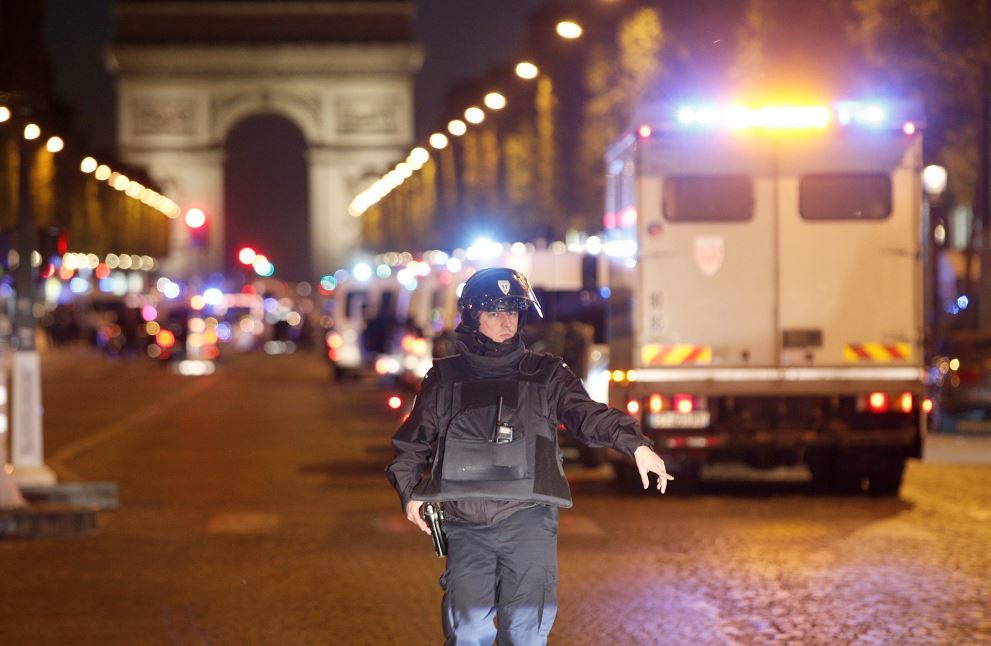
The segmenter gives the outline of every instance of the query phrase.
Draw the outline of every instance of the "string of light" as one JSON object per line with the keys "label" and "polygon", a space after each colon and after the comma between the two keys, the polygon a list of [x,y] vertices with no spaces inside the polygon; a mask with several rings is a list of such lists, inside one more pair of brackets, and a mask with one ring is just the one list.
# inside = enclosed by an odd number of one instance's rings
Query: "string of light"
{"label": "string of light", "polygon": [[[106,164],[99,163],[93,156],[87,156],[80,162],[80,170],[86,174],[92,174],[99,181],[106,181],[108,185],[130,197],[154,208],[170,218],[177,218],[182,210],[173,200],[111,168]],[[42,128],[37,124],[32,122],[25,125],[22,133],[25,140],[32,141],[42,138]],[[62,151],[65,146],[64,140],[56,135],[50,135],[44,147],[53,154]],[[13,115],[8,107],[0,105],[0,123],[9,121]]]}
{"label": "string of light", "polygon": [[[348,208],[349,213],[354,217],[359,217],[423,167],[430,158],[430,152],[423,146],[417,146],[411,150],[405,161],[399,163],[370,186],[354,197]],[[443,149],[449,144],[449,136],[459,137],[467,133],[469,127],[482,124],[487,116],[485,110],[475,104],[464,109],[463,118],[454,118],[449,121],[446,128],[448,134],[439,131],[431,134],[427,139],[428,146],[438,151]],[[584,29],[577,23],[570,20],[562,20],[556,24],[556,34],[567,39],[576,39],[582,35]],[[508,103],[507,97],[500,92],[492,91],[483,96],[482,103],[490,112],[504,109]],[[519,61],[515,67],[515,73],[519,78],[527,81],[536,79],[540,74],[539,68],[530,60]]]}

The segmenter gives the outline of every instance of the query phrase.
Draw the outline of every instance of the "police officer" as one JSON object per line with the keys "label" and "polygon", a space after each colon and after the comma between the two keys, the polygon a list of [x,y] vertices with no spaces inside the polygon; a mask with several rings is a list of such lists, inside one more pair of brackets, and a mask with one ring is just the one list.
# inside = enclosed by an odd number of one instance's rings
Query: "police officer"
{"label": "police officer", "polygon": [[[561,424],[589,447],[611,447],[634,458],[646,490],[650,471],[658,475],[658,489],[663,493],[671,477],[632,417],[590,399],[576,375],[557,357],[526,350],[519,333],[530,315],[542,317],[540,306],[524,274],[506,267],[480,270],[465,283],[458,304],[461,314],[455,355],[434,361],[411,413],[392,439],[396,457],[385,471],[398,492],[407,518],[425,532],[430,531],[420,512],[424,501],[442,503],[448,546],[446,569],[441,579],[443,628],[447,644],[545,644],[556,614],[558,508],[573,505],[557,442],[557,428]],[[429,477],[421,478],[422,470],[429,465]],[[498,631],[492,621],[498,614]]]}

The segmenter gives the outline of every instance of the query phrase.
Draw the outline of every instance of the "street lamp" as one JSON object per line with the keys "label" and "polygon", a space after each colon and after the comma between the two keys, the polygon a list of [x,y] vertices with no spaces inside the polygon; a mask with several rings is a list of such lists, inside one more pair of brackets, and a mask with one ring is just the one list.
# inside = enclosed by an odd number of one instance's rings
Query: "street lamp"
{"label": "street lamp", "polygon": [[571,40],[579,38],[582,35],[583,31],[582,27],[576,22],[568,20],[564,20],[557,23],[556,28],[557,34],[563,38]]}
{"label": "street lamp", "polygon": [[445,148],[448,144],[448,140],[447,136],[442,133],[437,132],[432,134],[429,139],[429,144],[434,148],[438,150]]}
{"label": "street lamp", "polygon": [[476,106],[471,106],[464,111],[465,118],[469,123],[476,124],[482,123],[485,118],[485,112]]}
{"label": "street lamp", "polygon": [[532,63],[527,61],[524,61],[517,64],[515,68],[515,72],[520,79],[531,80],[537,77],[539,73],[537,66]]}
{"label": "street lamp", "polygon": [[489,109],[496,110],[500,110],[505,107],[507,102],[505,96],[498,92],[490,92],[484,97],[483,102]]}
{"label": "street lamp", "polygon": [[54,153],[61,151],[64,147],[64,141],[60,137],[56,136],[51,136],[48,140],[46,144],[46,148],[49,152]]}
{"label": "street lamp", "polygon": [[946,231],[943,214],[942,196],[947,186],[948,174],[944,167],[937,165],[929,165],[922,170],[922,185],[927,198],[925,212],[928,220],[926,244],[928,248],[927,259],[929,266],[929,281],[930,302],[929,312],[930,334],[930,349],[934,352],[941,332],[942,309],[944,301],[940,293],[940,249],[946,239]]}

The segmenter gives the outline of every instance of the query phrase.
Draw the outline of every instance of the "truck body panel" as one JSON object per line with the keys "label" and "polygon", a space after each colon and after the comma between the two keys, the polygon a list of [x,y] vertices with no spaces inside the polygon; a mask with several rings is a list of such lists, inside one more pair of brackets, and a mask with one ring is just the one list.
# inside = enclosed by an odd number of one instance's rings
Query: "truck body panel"
{"label": "truck body panel", "polygon": [[925,429],[923,369],[924,355],[921,183],[921,107],[901,101],[883,108],[849,103],[811,109],[822,121],[811,127],[777,127],[760,119],[765,114],[790,116],[794,113],[752,111],[758,126],[738,127],[739,109],[690,113],[688,120],[670,104],[651,105],[637,116],[636,128],[616,142],[607,156],[606,243],[616,251],[610,269],[610,370],[610,403],[640,416],[646,433],[689,463],[735,458],[766,466],[805,461],[815,474],[835,479],[841,471],[871,473],[870,463],[890,465],[883,474],[873,474],[879,488],[890,488],[894,470],[900,479],[905,457],[919,454]]}

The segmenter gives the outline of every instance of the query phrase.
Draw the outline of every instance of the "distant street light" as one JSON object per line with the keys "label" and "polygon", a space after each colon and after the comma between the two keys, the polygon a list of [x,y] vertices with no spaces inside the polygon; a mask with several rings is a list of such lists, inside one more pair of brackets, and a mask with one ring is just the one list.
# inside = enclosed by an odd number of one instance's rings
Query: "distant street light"
{"label": "distant street light", "polygon": [[448,129],[449,133],[455,136],[460,136],[464,134],[467,130],[467,125],[462,121],[457,119],[453,119],[448,124]]}
{"label": "distant street light", "polygon": [[98,164],[96,160],[92,157],[86,157],[81,161],[80,168],[82,172],[87,174],[92,173],[98,168]]}
{"label": "distant street light", "polygon": [[505,96],[498,92],[489,92],[484,98],[484,104],[489,108],[493,110],[500,110],[505,107],[507,102]]}
{"label": "distant street light", "polygon": [[515,71],[518,77],[527,80],[535,79],[539,73],[537,66],[530,62],[524,61],[516,65]]}
{"label": "distant street light", "polygon": [[23,135],[26,140],[32,140],[36,139],[40,137],[41,131],[40,127],[36,124],[32,123],[28,123],[24,128]]}
{"label": "distant street light", "polygon": [[483,122],[485,118],[485,113],[480,108],[473,106],[466,109],[464,114],[467,121],[473,124],[478,124]]}
{"label": "distant street light", "polygon": [[5,122],[11,118],[11,113],[9,109],[5,106],[0,106],[0,122]]}
{"label": "distant street light", "polygon": [[582,35],[583,31],[580,25],[573,21],[559,21],[556,26],[556,30],[559,36],[568,39],[577,39]]}
{"label": "distant street light", "polygon": [[937,197],[943,193],[947,186],[948,175],[947,171],[944,167],[937,165],[927,165],[922,172],[922,179],[923,187],[926,193],[931,196]]}
{"label": "distant street light", "polygon": [[64,147],[64,142],[59,136],[54,136],[49,138],[46,144],[46,148],[49,152],[54,153],[61,151]]}
{"label": "distant street light", "polygon": [[438,150],[445,148],[448,144],[448,140],[447,136],[442,133],[434,133],[430,136],[429,141],[430,145],[434,148]]}

